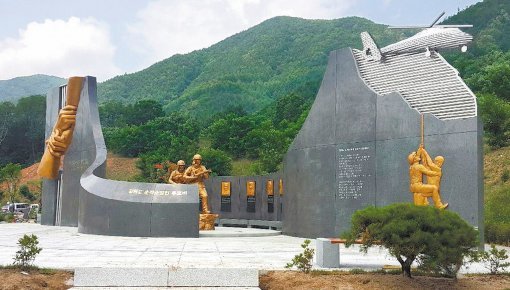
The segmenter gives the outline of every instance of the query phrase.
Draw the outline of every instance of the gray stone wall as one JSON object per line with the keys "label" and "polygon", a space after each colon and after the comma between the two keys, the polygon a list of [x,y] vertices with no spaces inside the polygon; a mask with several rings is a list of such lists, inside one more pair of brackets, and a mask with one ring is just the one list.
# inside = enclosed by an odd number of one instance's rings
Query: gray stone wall
{"label": "gray stone wall", "polygon": [[[211,211],[218,214],[220,219],[239,219],[254,220],[277,221],[281,220],[282,198],[279,194],[278,189],[278,184],[281,177],[280,173],[274,173],[269,175],[257,176],[222,176],[212,177],[205,181],[206,188],[208,192]],[[251,213],[248,209],[248,202],[246,185],[248,181],[255,181],[256,186],[255,201],[255,211]],[[221,187],[221,183],[225,181],[231,183],[231,189],[230,206],[225,206],[222,211]],[[267,180],[273,180],[274,192],[272,203],[266,192],[266,184]],[[271,203],[273,208],[270,211]]]}
{"label": "gray stone wall", "polygon": [[[370,205],[382,206],[397,202],[412,202],[412,195],[409,191],[409,165],[407,161],[408,154],[417,149],[420,142],[420,114],[410,107],[398,93],[380,96],[371,90],[360,77],[355,60],[349,48],[331,52],[323,80],[315,101],[301,130],[293,142],[284,160],[284,180],[286,184],[285,206],[283,210],[283,230],[286,234],[305,237],[334,237],[349,229],[351,216],[357,210]],[[482,141],[483,131],[478,117],[446,121],[442,121],[426,113],[425,118],[425,147],[432,157],[439,155],[445,156],[441,189],[442,199],[450,204],[449,210],[456,211],[471,224],[480,228],[483,236],[483,162]]]}
{"label": "gray stone wall", "polygon": [[[73,140],[65,156],[61,184],[62,190],[60,211],[56,206],[58,181],[43,181],[43,224],[55,224],[56,216],[60,217],[60,226],[78,226],[79,233],[127,236],[143,236],[198,237],[198,189],[196,185],[174,185],[126,182],[105,179],[106,149],[99,119],[96,91],[96,78],[87,77],[81,94]],[[60,102],[57,89],[51,91],[48,97],[46,137],[48,137],[56,121]]]}

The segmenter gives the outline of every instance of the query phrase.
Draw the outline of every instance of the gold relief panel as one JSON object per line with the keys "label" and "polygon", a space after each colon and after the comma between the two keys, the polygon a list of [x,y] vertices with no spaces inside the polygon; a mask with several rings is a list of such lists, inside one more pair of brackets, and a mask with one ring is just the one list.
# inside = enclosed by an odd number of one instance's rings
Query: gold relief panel
{"label": "gold relief panel", "polygon": [[269,196],[273,196],[274,194],[274,187],[273,180],[267,180],[266,183],[266,194]]}
{"label": "gold relief panel", "polygon": [[224,197],[230,197],[231,195],[231,182],[227,181],[223,181],[222,183],[221,181],[221,196]]}
{"label": "gold relief panel", "polygon": [[281,179],[279,179],[279,186],[278,184],[279,191],[279,195],[284,195],[283,182],[283,180]]}
{"label": "gold relief panel", "polygon": [[247,181],[247,186],[246,184],[247,192],[247,196],[253,196],[251,197],[255,196],[255,191],[256,185],[255,181]]}

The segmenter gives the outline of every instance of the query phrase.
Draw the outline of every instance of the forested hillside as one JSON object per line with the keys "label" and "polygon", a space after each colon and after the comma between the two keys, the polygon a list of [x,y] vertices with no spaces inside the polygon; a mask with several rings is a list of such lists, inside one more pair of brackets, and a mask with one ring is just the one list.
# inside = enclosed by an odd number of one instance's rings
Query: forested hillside
{"label": "forested hillside", "polygon": [[61,78],[52,76],[44,75],[31,75],[33,76],[19,77],[8,80],[0,80],[0,102],[7,101],[14,102],[23,97],[34,95],[45,95],[50,88],[64,84],[65,80]]}
{"label": "forested hillside", "polygon": [[167,112],[178,111],[196,116],[201,121],[230,107],[239,106],[249,113],[257,111],[274,102],[277,98],[288,94],[307,83],[316,88],[322,78],[329,52],[342,47],[361,47],[359,35],[362,31],[370,31],[378,42],[383,45],[399,40],[407,31],[386,30],[385,25],[376,24],[366,19],[355,17],[351,17],[333,20],[310,20],[288,17],[276,17],[226,39],[208,48],[183,55],[175,55],[148,68],[136,73],[118,76],[99,85],[98,92],[100,101],[115,100],[133,102],[147,98],[161,102]]}

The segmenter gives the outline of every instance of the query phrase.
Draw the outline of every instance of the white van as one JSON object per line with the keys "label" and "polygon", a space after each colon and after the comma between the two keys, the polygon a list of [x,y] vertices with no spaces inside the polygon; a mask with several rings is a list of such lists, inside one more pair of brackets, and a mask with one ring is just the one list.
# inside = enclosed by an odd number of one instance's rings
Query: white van
{"label": "white van", "polygon": [[14,203],[9,205],[9,211],[12,212],[21,212],[25,209],[30,208],[30,205],[27,203]]}

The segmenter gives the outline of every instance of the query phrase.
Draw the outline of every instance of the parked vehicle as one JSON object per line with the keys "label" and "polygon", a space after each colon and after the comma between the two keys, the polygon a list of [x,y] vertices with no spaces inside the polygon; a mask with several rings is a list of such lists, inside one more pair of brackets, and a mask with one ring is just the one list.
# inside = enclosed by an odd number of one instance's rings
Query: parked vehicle
{"label": "parked vehicle", "polygon": [[8,212],[9,210],[9,204],[2,206],[1,211],[2,212]]}
{"label": "parked vehicle", "polygon": [[[13,212],[21,212],[25,209],[30,208],[30,205],[26,203],[13,203],[15,204],[11,204],[7,205],[8,209],[8,211]],[[3,211],[3,208],[2,209]]]}

